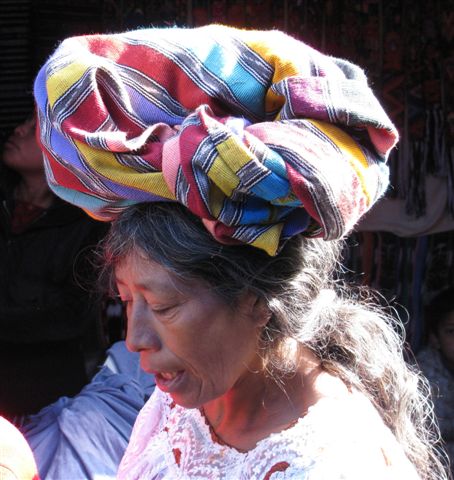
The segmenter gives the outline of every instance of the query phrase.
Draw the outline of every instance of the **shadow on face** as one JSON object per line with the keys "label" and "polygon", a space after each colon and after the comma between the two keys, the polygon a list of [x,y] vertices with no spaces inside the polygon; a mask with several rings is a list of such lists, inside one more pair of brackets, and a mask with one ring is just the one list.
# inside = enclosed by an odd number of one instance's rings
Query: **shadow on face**
{"label": "shadow on face", "polygon": [[36,122],[34,117],[26,120],[16,127],[13,132],[5,143],[3,151],[3,163],[10,168],[18,173],[22,176],[44,174],[44,166],[42,153],[36,138]]}

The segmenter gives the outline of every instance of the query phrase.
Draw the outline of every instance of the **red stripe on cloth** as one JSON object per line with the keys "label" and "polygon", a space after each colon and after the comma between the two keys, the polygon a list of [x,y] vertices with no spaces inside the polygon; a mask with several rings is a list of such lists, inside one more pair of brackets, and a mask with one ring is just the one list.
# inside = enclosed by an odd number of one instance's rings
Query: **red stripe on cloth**
{"label": "red stripe on cloth", "polygon": [[74,38],[81,44],[82,48],[87,49],[97,55],[111,60],[116,61],[127,46],[121,39],[111,35],[108,36],[108,40],[105,35],[88,35]]}
{"label": "red stripe on cloth", "polygon": [[[91,51],[96,54],[102,55],[106,54],[106,56],[117,63],[137,70],[159,84],[168,91],[172,97],[178,99],[179,103],[189,110],[193,110],[202,104],[207,104],[211,106],[217,115],[223,115],[227,113],[226,109],[219,101],[212,98],[206,93],[176,64],[170,59],[163,54],[153,49],[149,46],[127,44],[116,39],[113,43],[110,36],[108,40],[104,40],[108,45],[104,46],[102,41],[97,38],[87,42]],[[192,70],[195,70],[192,65]]]}
{"label": "red stripe on cloth", "polygon": [[228,245],[235,245],[242,244],[242,242],[238,240],[232,238],[232,236],[235,232],[236,229],[234,227],[230,227],[216,220],[211,220],[203,219],[203,223],[206,229],[221,243]]}
{"label": "red stripe on cloth", "polygon": [[[94,133],[99,128],[109,115],[120,131],[127,132],[129,137],[133,137],[139,135],[143,132],[143,127],[137,124],[129,114],[119,106],[117,101],[110,94],[105,94],[101,85],[97,81],[98,90],[91,92],[71,115],[63,121],[63,130],[67,132],[71,132],[71,137],[86,143],[85,133]],[[129,149],[123,148],[118,149],[118,143],[110,146],[115,151],[129,151]]]}
{"label": "red stripe on cloth", "polygon": [[[62,125],[64,131],[70,131],[73,138],[78,140],[85,141],[84,132],[92,133],[98,129],[106,119],[108,115],[108,111],[104,108],[102,100],[99,99],[99,92],[91,92],[83,102],[78,107],[76,111],[71,114],[71,116],[65,119]],[[84,130],[80,130],[82,126]]]}
{"label": "red stripe on cloth", "polygon": [[47,157],[51,166],[53,174],[58,185],[64,185],[65,188],[74,190],[92,195],[93,193],[91,189],[87,189],[70,170],[69,170],[56,161],[46,150]]}
{"label": "red stripe on cloth", "polygon": [[307,187],[306,182],[302,175],[295,170],[287,163],[286,168],[289,181],[293,192],[302,202],[304,208],[311,217],[321,226],[323,226],[321,219],[315,206],[314,201]]}
{"label": "red stripe on cloth", "polygon": [[142,149],[140,154],[141,158],[153,167],[160,171],[162,171],[163,142],[148,142]]}

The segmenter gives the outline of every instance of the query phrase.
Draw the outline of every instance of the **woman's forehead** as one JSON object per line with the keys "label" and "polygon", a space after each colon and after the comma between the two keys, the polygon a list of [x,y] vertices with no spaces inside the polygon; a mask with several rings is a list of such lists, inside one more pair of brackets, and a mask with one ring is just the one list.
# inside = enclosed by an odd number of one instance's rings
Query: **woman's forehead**
{"label": "woman's forehead", "polygon": [[150,259],[149,259],[137,252],[132,252],[119,261],[114,270],[116,281],[120,284],[128,284],[133,283],[140,286],[153,288],[169,282],[170,278],[170,273],[164,267]]}
{"label": "woman's forehead", "polygon": [[138,251],[131,253],[118,263],[114,270],[116,282],[118,286],[125,286],[136,289],[158,293],[165,293],[171,291],[176,291],[189,294],[202,289],[202,282],[197,280],[185,281],[164,266],[146,257],[143,253]]}
{"label": "woman's forehead", "polygon": [[445,314],[440,323],[440,327],[453,326],[454,326],[454,309],[452,310],[446,314]]}

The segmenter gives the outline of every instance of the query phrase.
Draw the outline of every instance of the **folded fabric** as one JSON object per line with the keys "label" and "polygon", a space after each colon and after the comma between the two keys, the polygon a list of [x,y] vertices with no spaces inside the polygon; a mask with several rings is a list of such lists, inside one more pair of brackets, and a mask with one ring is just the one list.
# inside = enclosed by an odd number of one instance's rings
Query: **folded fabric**
{"label": "folded fabric", "polygon": [[240,30],[218,25],[193,28],[144,29],[120,34],[75,37],[64,40],[38,73],[34,89],[38,113],[40,142],[44,152],[48,181],[56,194],[102,220],[112,220],[121,210],[134,203],[154,201],[179,201],[198,215],[215,238],[224,243],[248,243],[274,255],[285,240],[296,233],[334,239],[347,233],[385,190],[388,183],[387,155],[397,140],[397,132],[369,87],[363,70],[347,61],[327,56],[281,32]]}
{"label": "folded fabric", "polygon": [[128,352],[123,341],[115,344],[109,349],[106,363],[89,384],[85,386],[81,392],[73,398],[63,397],[34,415],[27,417],[21,428],[34,453],[40,474],[41,480],[101,480],[115,479],[118,466],[127,446],[134,423],[139,412],[154,389],[154,377],[142,371],[139,365],[139,354]]}

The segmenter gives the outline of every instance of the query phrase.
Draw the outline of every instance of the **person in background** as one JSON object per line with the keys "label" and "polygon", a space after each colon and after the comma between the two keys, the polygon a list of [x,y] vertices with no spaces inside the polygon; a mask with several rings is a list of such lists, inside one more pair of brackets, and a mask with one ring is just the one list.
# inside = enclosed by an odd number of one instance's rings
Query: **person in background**
{"label": "person in background", "polygon": [[404,328],[359,294],[340,284],[340,241],[388,187],[387,157],[397,140],[397,132],[367,84],[363,70],[345,60],[329,57],[278,31],[249,31],[213,25],[194,29],[144,29],[117,34],[76,37],[63,41],[39,72],[33,88],[38,109],[40,143],[46,158],[47,178],[53,191],[113,225],[103,244],[105,276],[127,308],[126,346],[139,355],[141,368],[155,376],[156,388],[139,414],[117,475],[119,479],[312,479],[444,480],[448,477],[438,456],[428,398],[418,374],[404,361],[402,340],[395,329]]}
{"label": "person in background", "polygon": [[426,311],[426,324],[428,328],[428,345],[417,354],[417,360],[421,369],[431,384],[435,411],[439,424],[442,437],[445,443],[451,463],[451,469],[454,476],[454,289],[450,288],[439,293],[431,302]]}
{"label": "person in background", "polygon": [[90,251],[106,232],[105,226],[93,220],[80,210],[56,197],[46,183],[42,153],[37,143],[35,131],[35,117],[30,117],[15,128],[4,145],[0,168],[0,377],[3,385],[0,391],[0,414],[11,419],[16,416],[34,413],[63,395],[74,395],[87,383],[86,358],[82,344],[88,330],[96,331],[95,327],[99,313],[95,297],[90,295],[85,283],[95,280],[89,258]]}

